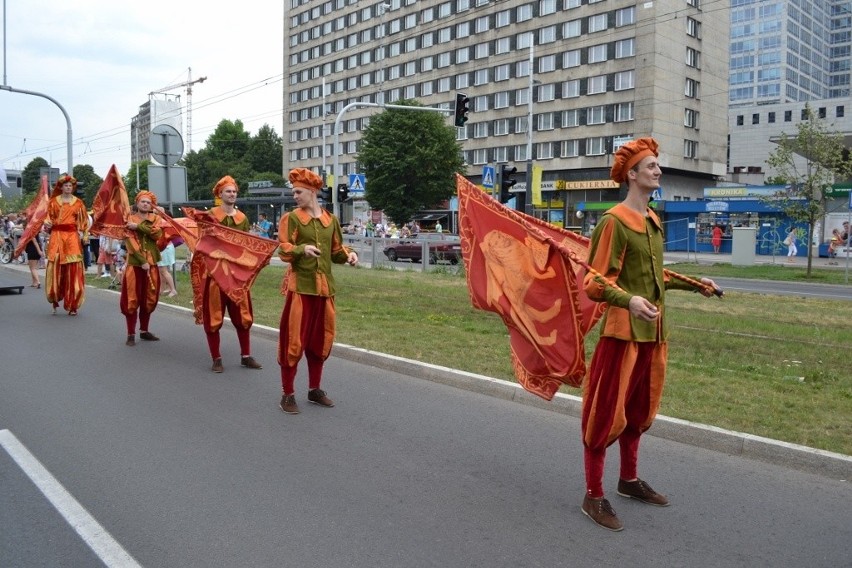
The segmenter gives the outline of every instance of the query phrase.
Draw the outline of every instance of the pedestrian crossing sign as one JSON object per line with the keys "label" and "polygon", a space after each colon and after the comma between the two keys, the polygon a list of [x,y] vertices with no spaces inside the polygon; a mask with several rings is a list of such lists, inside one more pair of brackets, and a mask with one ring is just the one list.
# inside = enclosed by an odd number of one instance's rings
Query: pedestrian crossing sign
{"label": "pedestrian crossing sign", "polygon": [[349,189],[350,195],[359,195],[363,196],[365,192],[366,179],[364,174],[349,174]]}
{"label": "pedestrian crossing sign", "polygon": [[495,171],[493,166],[483,166],[482,182],[482,186],[486,188],[493,189],[494,187],[494,173]]}

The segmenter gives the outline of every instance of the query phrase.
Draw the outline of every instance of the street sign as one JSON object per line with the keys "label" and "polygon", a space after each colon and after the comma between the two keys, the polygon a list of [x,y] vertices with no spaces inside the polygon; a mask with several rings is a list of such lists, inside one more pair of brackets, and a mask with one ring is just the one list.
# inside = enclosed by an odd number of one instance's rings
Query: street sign
{"label": "street sign", "polygon": [[157,198],[158,203],[186,203],[188,200],[187,181],[187,172],[185,167],[168,167],[149,164],[147,169],[148,175],[149,190],[154,193]]}
{"label": "street sign", "polygon": [[482,186],[491,189],[495,188],[494,187],[494,178],[495,170],[493,166],[484,166],[482,176]]}
{"label": "street sign", "polygon": [[184,147],[182,138],[179,132],[172,126],[166,124],[162,124],[157,126],[153,129],[149,139],[149,144],[151,156],[156,162],[165,166],[174,166],[183,155]]}
{"label": "street sign", "polygon": [[366,179],[364,174],[349,174],[349,189],[350,195],[354,196],[358,195],[363,196],[365,193]]}

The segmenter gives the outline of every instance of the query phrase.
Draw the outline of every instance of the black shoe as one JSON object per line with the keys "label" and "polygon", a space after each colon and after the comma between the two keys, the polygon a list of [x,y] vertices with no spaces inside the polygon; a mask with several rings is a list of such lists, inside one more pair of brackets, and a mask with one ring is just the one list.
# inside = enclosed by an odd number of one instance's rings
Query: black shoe
{"label": "black shoe", "polygon": [[331,399],[327,397],[325,391],[318,389],[313,389],[308,392],[308,398],[309,402],[322,406],[327,407],[334,407],[334,403]]}
{"label": "black shoe", "polygon": [[161,339],[153,334],[147,331],[143,331],[139,333],[142,340],[149,341],[158,341]]}

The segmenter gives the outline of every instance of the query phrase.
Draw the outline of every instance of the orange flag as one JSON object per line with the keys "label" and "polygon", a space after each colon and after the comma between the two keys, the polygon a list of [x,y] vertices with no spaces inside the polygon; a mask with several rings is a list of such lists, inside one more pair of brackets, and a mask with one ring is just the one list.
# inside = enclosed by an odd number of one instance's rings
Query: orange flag
{"label": "orange flag", "polygon": [[203,220],[202,216],[207,214],[200,214],[196,218],[199,235],[191,263],[191,278],[193,286],[197,322],[203,300],[203,280],[208,273],[228,297],[239,304],[247,301],[249,291],[261,269],[267,265],[278,246],[278,242],[222,225],[214,220]]}
{"label": "orange flag", "polygon": [[100,187],[95,197],[92,208],[93,223],[89,233],[96,235],[103,235],[111,238],[123,240],[129,236],[125,225],[130,214],[129,198],[122,178],[115,165],[112,165]]}
{"label": "orange flag", "polygon": [[550,401],[561,385],[580,386],[586,371],[584,337],[602,315],[606,305],[589,300],[582,287],[590,240],[506,207],[489,196],[461,175],[457,175],[461,245],[471,302],[475,308],[498,313],[509,330],[513,368],[518,382],[524,389]]}
{"label": "orange flag", "polygon": [[39,232],[47,215],[48,209],[48,189],[49,185],[47,175],[41,176],[41,184],[38,193],[33,200],[21,214],[27,219],[27,225],[19,240],[12,258],[16,258],[22,254],[26,246]]}

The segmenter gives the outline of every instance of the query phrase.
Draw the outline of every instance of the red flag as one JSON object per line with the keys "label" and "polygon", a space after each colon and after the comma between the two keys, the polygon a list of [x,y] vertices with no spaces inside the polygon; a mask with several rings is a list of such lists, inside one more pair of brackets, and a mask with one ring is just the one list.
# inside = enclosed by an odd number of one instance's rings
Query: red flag
{"label": "red flag", "polygon": [[199,238],[194,251],[191,267],[196,308],[202,305],[200,284],[204,271],[213,278],[223,292],[236,303],[244,303],[247,299],[247,295],[261,269],[267,265],[278,246],[278,242],[222,225],[214,221],[196,219],[199,233]]}
{"label": "red flag", "polygon": [[89,233],[96,235],[103,235],[111,238],[123,240],[129,236],[125,226],[130,212],[129,198],[122,178],[115,165],[112,165],[100,187],[95,197],[92,208],[93,223]]}
{"label": "red flag", "polygon": [[47,215],[49,198],[48,197],[48,189],[49,185],[47,175],[41,176],[41,184],[38,193],[33,200],[21,214],[27,219],[26,227],[19,240],[12,258],[16,258],[22,254],[26,246],[39,232]]}
{"label": "red flag", "polygon": [[509,331],[513,365],[517,382],[527,390],[550,401],[561,385],[579,386],[586,375],[584,337],[602,315],[605,305],[591,300],[585,295],[582,285],[589,245],[589,239],[506,207],[486,194],[462,176],[457,175],[461,243],[471,301],[474,307],[499,314]]}

